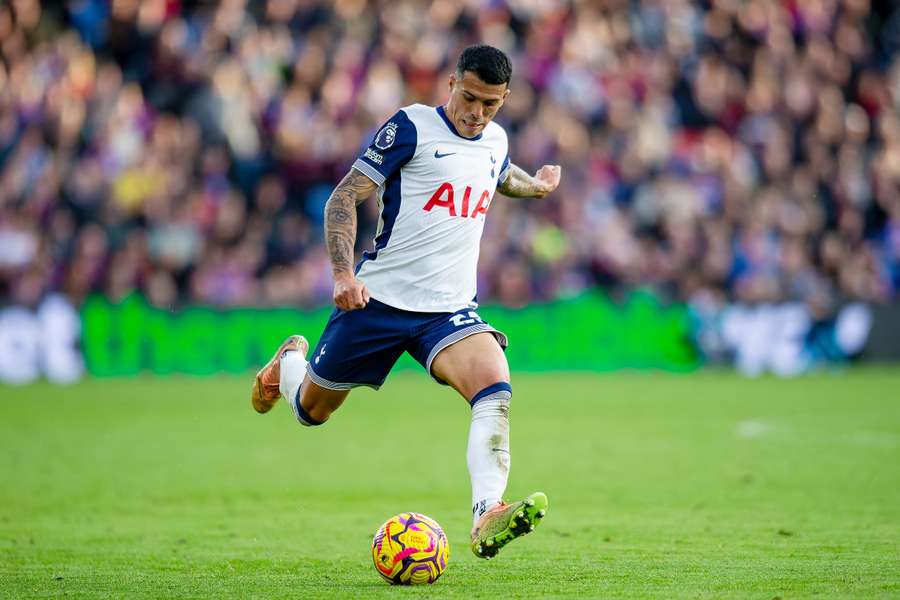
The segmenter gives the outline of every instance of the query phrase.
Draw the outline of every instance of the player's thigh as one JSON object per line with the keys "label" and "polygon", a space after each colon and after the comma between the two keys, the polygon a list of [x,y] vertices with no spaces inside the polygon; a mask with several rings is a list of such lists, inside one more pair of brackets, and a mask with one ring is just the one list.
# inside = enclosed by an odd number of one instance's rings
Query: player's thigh
{"label": "player's thigh", "polygon": [[313,418],[319,421],[325,421],[336,409],[340,407],[349,394],[350,390],[334,390],[323,387],[317,384],[308,377],[306,377],[300,389],[300,403],[304,410]]}
{"label": "player's thigh", "polygon": [[484,388],[499,382],[509,382],[510,378],[508,364],[502,348],[492,332],[481,332],[464,338],[442,349],[433,360],[431,367],[433,375],[449,384],[468,400]]}

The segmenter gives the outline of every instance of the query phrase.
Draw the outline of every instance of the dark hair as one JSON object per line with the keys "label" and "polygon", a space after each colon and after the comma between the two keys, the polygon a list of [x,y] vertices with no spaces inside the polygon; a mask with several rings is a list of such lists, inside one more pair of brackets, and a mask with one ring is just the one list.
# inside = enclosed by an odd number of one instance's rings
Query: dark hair
{"label": "dark hair", "polygon": [[469,71],[477,75],[479,79],[490,85],[508,84],[511,78],[512,70],[510,61],[506,54],[495,47],[480,44],[466,47],[458,59],[456,70],[459,77],[463,76],[464,72]]}

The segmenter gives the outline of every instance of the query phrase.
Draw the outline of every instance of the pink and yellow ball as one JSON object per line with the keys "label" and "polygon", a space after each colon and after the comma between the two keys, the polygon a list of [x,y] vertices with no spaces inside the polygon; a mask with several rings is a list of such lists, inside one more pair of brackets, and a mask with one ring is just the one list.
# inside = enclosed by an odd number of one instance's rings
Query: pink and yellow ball
{"label": "pink and yellow ball", "polygon": [[390,583],[403,585],[432,583],[438,579],[449,563],[449,544],[443,530],[436,521],[422,514],[411,512],[405,512],[388,519],[378,530],[373,538],[372,553],[375,566],[381,576]]}

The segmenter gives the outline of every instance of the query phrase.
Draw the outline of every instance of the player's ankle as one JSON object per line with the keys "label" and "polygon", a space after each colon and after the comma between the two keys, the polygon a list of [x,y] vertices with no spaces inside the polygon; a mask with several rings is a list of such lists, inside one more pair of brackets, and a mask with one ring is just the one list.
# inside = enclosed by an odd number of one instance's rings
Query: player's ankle
{"label": "player's ankle", "polygon": [[483,516],[498,506],[502,503],[500,499],[495,498],[491,499],[476,501],[473,505],[472,511],[473,515],[473,526],[476,526]]}

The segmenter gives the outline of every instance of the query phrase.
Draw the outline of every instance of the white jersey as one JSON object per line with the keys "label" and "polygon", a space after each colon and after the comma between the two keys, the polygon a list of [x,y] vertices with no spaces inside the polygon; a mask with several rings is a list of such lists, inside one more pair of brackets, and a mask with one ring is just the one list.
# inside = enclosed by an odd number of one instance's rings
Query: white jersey
{"label": "white jersey", "polygon": [[420,312],[454,312],[463,308],[476,308],[477,262],[485,217],[497,186],[508,176],[508,140],[504,128],[492,122],[475,138],[462,138],[441,108],[416,104],[401,109],[380,129],[372,143],[352,166],[378,184],[379,219],[373,249],[364,253],[356,275],[367,287],[372,297],[395,308]]}

